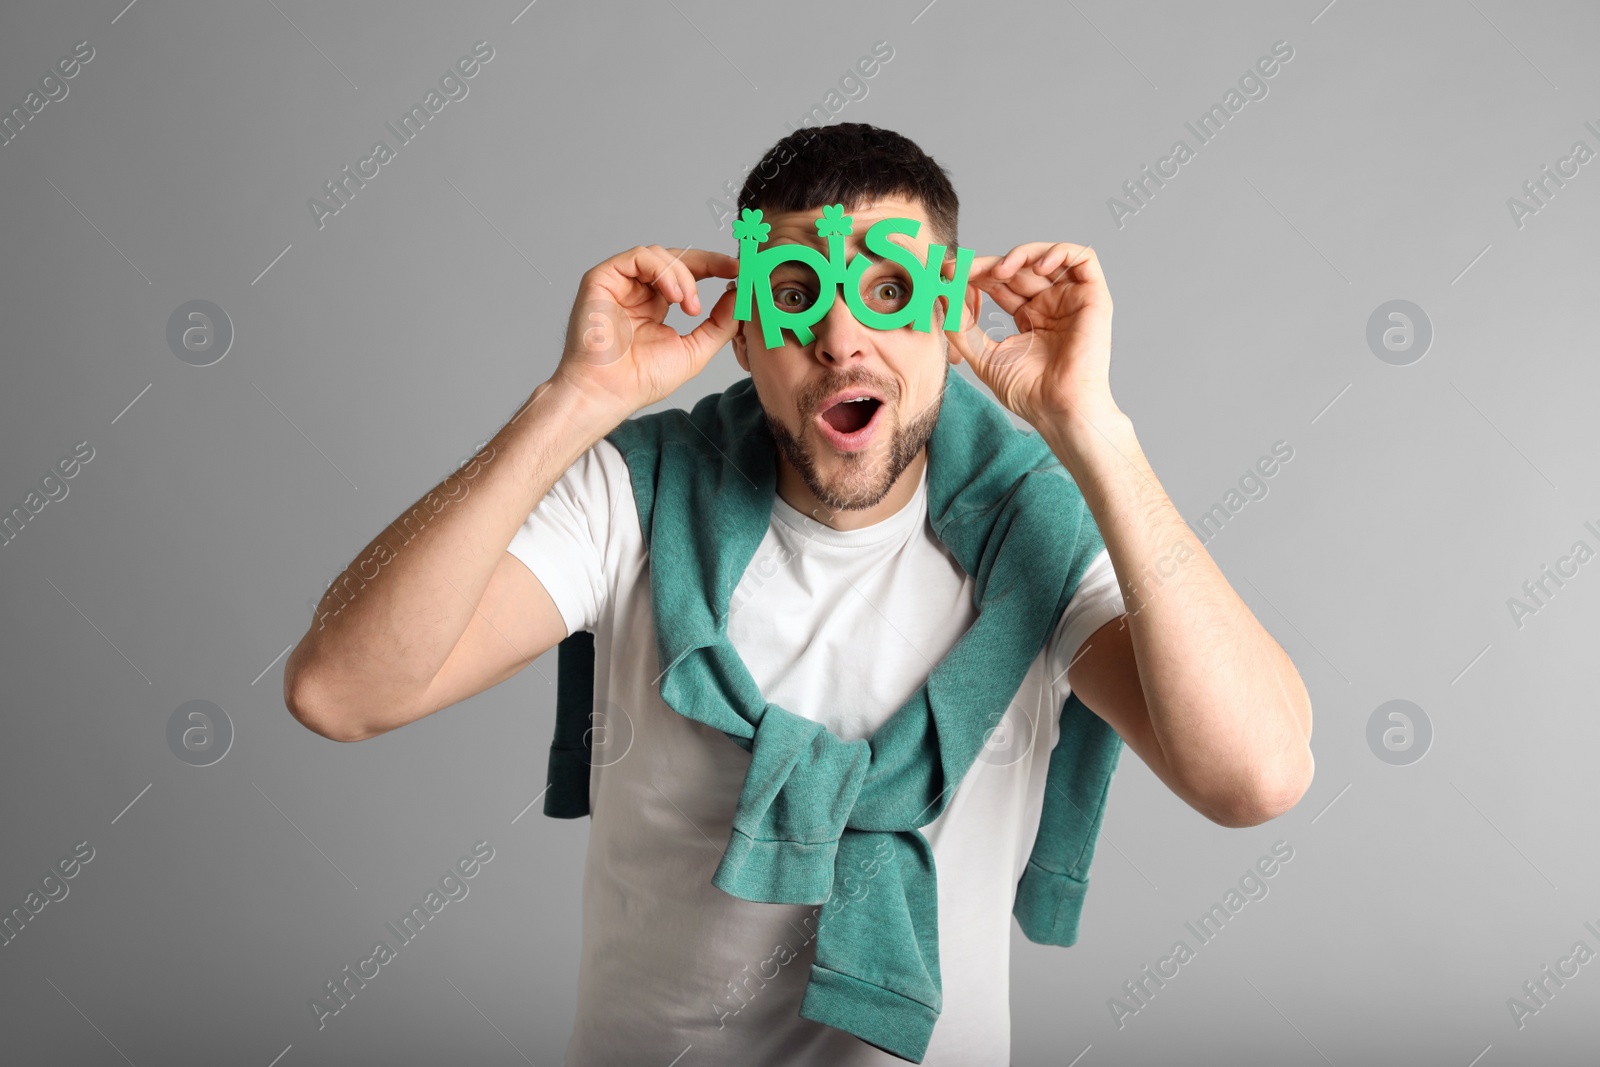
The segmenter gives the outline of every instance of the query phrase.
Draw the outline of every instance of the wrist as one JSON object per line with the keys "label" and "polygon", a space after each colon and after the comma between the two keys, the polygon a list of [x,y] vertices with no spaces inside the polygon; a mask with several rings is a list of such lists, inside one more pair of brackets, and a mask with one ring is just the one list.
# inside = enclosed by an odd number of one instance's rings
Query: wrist
{"label": "wrist", "polygon": [[1041,421],[1036,427],[1044,438],[1054,446],[1059,445],[1079,452],[1104,446],[1108,438],[1114,442],[1132,434],[1132,420],[1113,402],[1108,400],[1101,403],[1076,406],[1069,411]]}
{"label": "wrist", "polygon": [[565,376],[558,371],[535,389],[529,399],[527,410],[546,410],[595,442],[631,415],[634,410],[610,391]]}
{"label": "wrist", "polygon": [[1131,419],[1113,403],[1080,408],[1045,422],[1038,428],[1041,436],[1075,479],[1080,479],[1107,456],[1125,456],[1138,446]]}

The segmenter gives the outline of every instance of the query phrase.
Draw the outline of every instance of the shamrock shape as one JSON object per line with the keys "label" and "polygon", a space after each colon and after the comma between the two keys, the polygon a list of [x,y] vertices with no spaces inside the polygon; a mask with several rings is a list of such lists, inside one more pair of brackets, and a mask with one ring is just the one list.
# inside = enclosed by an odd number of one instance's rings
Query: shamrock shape
{"label": "shamrock shape", "polygon": [[738,240],[752,239],[759,243],[766,242],[770,231],[770,224],[761,221],[763,213],[761,209],[753,209],[745,208],[742,213],[742,218],[734,221],[732,225],[733,236]]}
{"label": "shamrock shape", "polygon": [[822,237],[835,236],[844,236],[852,234],[852,217],[845,215],[842,204],[835,204],[823,206],[823,216],[816,220],[818,235]]}

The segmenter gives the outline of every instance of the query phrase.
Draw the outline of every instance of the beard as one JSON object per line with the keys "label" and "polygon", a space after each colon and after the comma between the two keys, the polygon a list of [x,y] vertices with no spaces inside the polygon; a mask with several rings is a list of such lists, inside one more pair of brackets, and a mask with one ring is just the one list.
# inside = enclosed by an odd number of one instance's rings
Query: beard
{"label": "beard", "polygon": [[942,405],[944,384],[931,404],[903,424],[899,420],[898,396],[891,383],[886,387],[863,374],[832,376],[795,398],[801,426],[810,427],[817,403],[837,390],[858,385],[873,385],[884,395],[886,408],[893,404],[897,422],[889,429],[888,456],[880,460],[881,445],[876,441],[865,451],[839,454],[840,468],[830,481],[824,482],[817,472],[816,454],[803,435],[795,436],[762,405],[770,430],[782,454],[797,471],[815,498],[834,512],[869,509],[880,502],[932,436]]}

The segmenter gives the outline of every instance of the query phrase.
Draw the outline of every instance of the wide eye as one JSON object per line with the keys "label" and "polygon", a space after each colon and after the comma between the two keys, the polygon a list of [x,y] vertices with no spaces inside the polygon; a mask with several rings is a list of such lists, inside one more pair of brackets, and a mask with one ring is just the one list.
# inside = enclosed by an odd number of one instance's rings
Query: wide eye
{"label": "wide eye", "polygon": [[775,288],[773,292],[773,302],[776,309],[785,312],[797,312],[809,307],[812,301],[811,295],[802,287],[791,283],[787,283]]}
{"label": "wide eye", "polygon": [[900,307],[908,297],[907,287],[901,282],[897,280],[883,280],[873,284],[870,289],[872,304]]}

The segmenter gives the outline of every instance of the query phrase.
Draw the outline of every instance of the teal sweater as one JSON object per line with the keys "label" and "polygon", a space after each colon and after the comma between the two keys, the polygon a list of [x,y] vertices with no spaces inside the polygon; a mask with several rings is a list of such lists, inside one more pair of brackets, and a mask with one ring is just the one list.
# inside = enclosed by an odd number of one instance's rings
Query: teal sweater
{"label": "teal sweater", "polygon": [[[1018,690],[1103,541],[1079,489],[1039,436],[1015,429],[1002,410],[951,368],[928,453],[927,506],[933,531],[973,580],[978,617],[915,693],[870,737],[845,741],[820,724],[765,700],[726,634],[731,595],[767,531],[776,487],[777,451],[749,378],[699,400],[691,412],[673,409],[627,420],[606,436],[625,457],[648,550],[662,700],[679,714],[717,729],[752,755],[724,856],[711,881],[742,900],[824,906],[800,1016],[844,1030],[900,1058],[921,1063],[942,1007],[935,862],[921,828],[939,816]],[[1040,824],[1012,911],[1030,941],[1065,946],[1075,944],[1088,871],[1122,739],[1073,694],[1060,709],[1060,740],[1051,754]],[[557,715],[543,812],[562,819],[589,815],[589,719],[593,706],[593,635],[580,630],[562,641],[558,653]]]}

